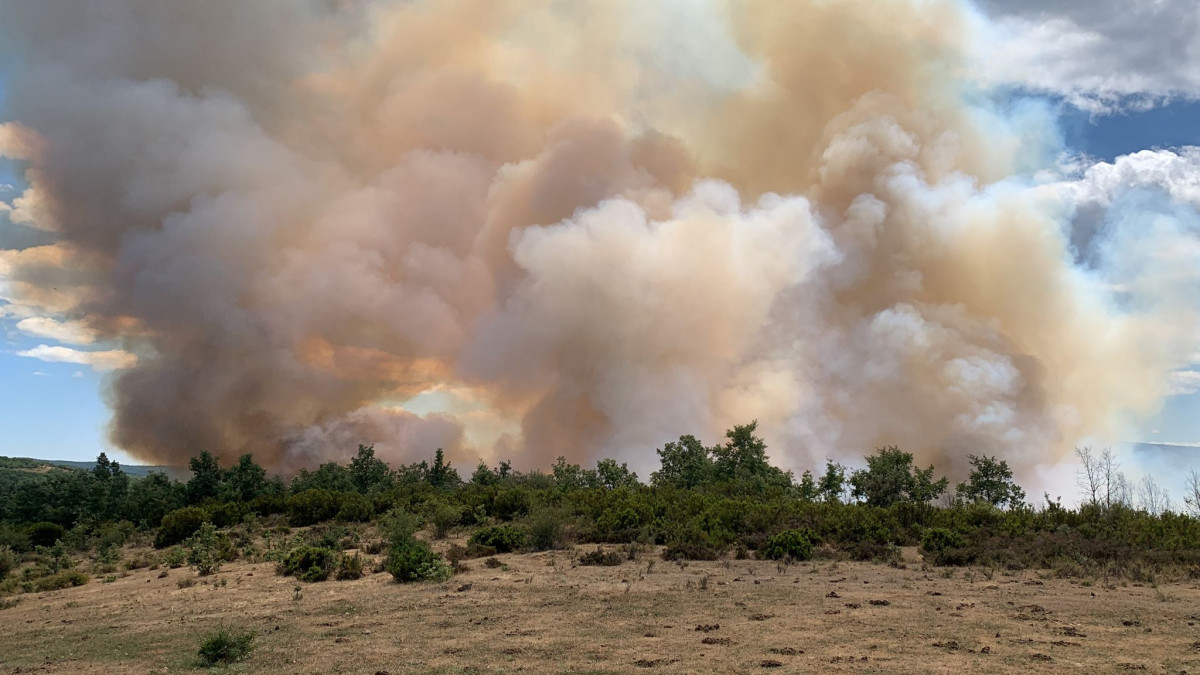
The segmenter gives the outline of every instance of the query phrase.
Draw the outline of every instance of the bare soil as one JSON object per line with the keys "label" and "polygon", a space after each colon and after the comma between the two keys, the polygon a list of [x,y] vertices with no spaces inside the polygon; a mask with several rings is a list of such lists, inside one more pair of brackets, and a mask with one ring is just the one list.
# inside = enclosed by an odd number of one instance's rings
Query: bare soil
{"label": "bare soil", "polygon": [[572,552],[498,556],[506,567],[488,570],[479,559],[444,584],[397,585],[386,573],[369,574],[360,580],[305,584],[274,574],[273,564],[235,563],[185,589],[177,582],[196,575],[191,570],[135,570],[109,584],[98,578],[83,587],[19,596],[19,602],[0,611],[0,673],[165,673],[198,668],[196,651],[205,633],[224,626],[258,632],[251,658],[227,670],[246,673],[737,673],[774,672],[934,673],[1117,672],[1200,673],[1200,583],[1194,581],[1143,585],[1047,578],[1046,573],[927,568],[908,550],[903,568],[872,564],[820,561],[784,567],[770,561],[665,562],[650,554],[616,567],[579,567]]}

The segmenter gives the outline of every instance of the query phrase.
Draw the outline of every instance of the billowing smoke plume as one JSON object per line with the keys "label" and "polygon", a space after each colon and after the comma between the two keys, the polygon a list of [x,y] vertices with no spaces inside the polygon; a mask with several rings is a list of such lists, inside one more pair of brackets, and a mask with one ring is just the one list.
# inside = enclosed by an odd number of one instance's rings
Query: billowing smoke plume
{"label": "billowing smoke plume", "polygon": [[412,460],[444,446],[453,459],[513,457],[522,466],[614,456],[645,472],[656,464],[652,449],[683,432],[713,438],[730,425],[757,418],[778,462],[793,469],[893,442],[953,471],[968,453],[1001,453],[1023,469],[1055,461],[1080,437],[1114,435],[1129,417],[1153,412],[1193,345],[1180,327],[1195,328],[1195,290],[1171,241],[1196,234],[1176,219],[1130,247],[1117,219],[1093,218],[1085,255],[1074,237],[1078,183],[1037,177],[1059,154],[1052,115],[1034,104],[999,104],[971,82],[968,43],[989,27],[955,0],[739,0],[726,3],[505,1],[285,2],[98,0],[86,3],[43,0],[0,5],[9,72],[0,154],[24,161],[29,188],[7,208],[11,220],[52,232],[55,244],[1,252],[2,294],[18,314],[85,329],[133,354],[111,376],[112,441],[140,458],[173,464],[204,448],[228,458],[247,451],[286,471],[374,442],[391,460]]}

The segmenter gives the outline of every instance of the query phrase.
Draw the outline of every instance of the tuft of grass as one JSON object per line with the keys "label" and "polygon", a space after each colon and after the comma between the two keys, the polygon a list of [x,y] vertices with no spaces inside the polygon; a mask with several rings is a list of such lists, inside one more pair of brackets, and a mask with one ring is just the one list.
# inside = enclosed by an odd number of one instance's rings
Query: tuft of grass
{"label": "tuft of grass", "polygon": [[237,631],[224,628],[205,636],[198,651],[201,662],[205,667],[213,667],[219,665],[230,665],[248,657],[253,647],[253,641],[257,635],[252,631]]}

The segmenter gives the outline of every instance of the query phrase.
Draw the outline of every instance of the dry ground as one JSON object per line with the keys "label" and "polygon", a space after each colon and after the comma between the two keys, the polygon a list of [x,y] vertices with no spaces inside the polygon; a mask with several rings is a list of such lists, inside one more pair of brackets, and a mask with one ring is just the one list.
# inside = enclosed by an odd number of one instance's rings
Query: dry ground
{"label": "dry ground", "polygon": [[487,569],[479,559],[446,584],[397,585],[383,572],[359,580],[303,584],[275,575],[271,564],[235,563],[191,588],[178,588],[178,579],[195,575],[184,567],[159,578],[160,571],[138,570],[109,584],[97,579],[82,587],[21,597],[19,604],[0,610],[0,673],[157,673],[196,669],[196,650],[203,634],[218,626],[249,628],[259,633],[252,656],[228,671],[248,673],[472,673],[476,672],[581,673],[903,672],[908,673],[1112,671],[1200,672],[1200,585],[1195,582],[1142,586],[1044,579],[1034,572],[1015,573],[930,569],[913,560],[903,569],[865,563],[809,562],[784,569],[767,561],[695,562],[682,566],[646,556],[618,567],[576,567],[570,552],[500,556],[508,569]]}

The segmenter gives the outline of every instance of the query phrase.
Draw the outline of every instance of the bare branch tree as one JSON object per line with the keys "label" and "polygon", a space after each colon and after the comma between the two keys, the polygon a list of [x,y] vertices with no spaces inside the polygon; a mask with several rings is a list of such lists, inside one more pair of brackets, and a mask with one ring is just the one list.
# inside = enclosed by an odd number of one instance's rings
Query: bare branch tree
{"label": "bare branch tree", "polygon": [[1192,469],[1187,476],[1185,484],[1185,495],[1183,500],[1188,512],[1193,516],[1200,518],[1200,473],[1196,469]]}
{"label": "bare branch tree", "polygon": [[1075,454],[1080,463],[1076,478],[1077,485],[1090,504],[1098,504],[1101,488],[1099,459],[1089,446],[1075,447]]}
{"label": "bare branch tree", "polygon": [[1152,476],[1146,475],[1138,486],[1138,504],[1141,509],[1154,516],[1160,515],[1170,509],[1170,500],[1168,492],[1156,483]]}
{"label": "bare branch tree", "polygon": [[1099,476],[1103,489],[1104,505],[1107,509],[1115,504],[1127,502],[1127,499],[1122,499],[1121,493],[1126,481],[1123,474],[1119,469],[1119,464],[1110,448],[1105,448],[1098,457],[1099,471]]}

